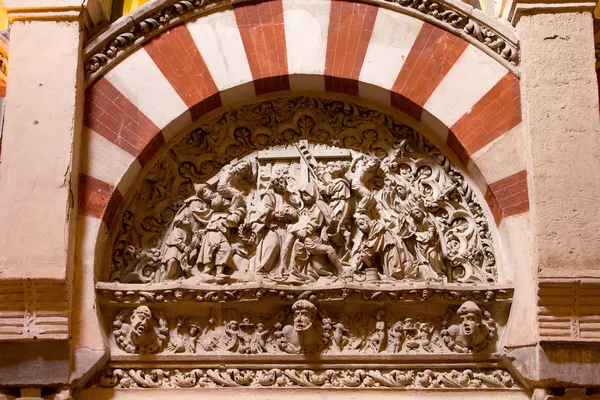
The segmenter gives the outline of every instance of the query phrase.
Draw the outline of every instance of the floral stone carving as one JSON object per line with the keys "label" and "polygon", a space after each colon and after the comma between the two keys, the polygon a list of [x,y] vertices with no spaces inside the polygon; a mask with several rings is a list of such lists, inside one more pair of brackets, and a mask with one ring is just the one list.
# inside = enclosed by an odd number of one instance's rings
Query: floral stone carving
{"label": "floral stone carving", "polygon": [[519,390],[520,388],[507,371],[498,368],[453,370],[414,369],[402,370],[376,370],[362,369],[322,370],[279,368],[264,369],[177,369],[173,370],[157,369],[148,370],[130,369],[110,369],[104,371],[96,383],[97,387],[116,388],[182,388],[225,387],[316,388],[364,388],[425,389],[512,389]]}
{"label": "floral stone carving", "polygon": [[476,283],[493,283],[498,280],[491,236],[482,209],[467,182],[443,155],[416,132],[387,115],[351,103],[302,97],[267,101],[230,111],[206,123],[179,141],[150,171],[125,211],[114,247],[109,280],[124,283],[146,283],[179,280],[217,284],[254,281],[290,285],[304,285],[313,283],[426,281]]}

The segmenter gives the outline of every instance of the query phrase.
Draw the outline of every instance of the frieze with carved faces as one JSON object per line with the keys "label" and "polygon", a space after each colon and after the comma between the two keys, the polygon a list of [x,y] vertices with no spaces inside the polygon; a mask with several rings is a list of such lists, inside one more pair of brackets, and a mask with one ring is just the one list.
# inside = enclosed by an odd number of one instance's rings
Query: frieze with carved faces
{"label": "frieze with carved faces", "polygon": [[301,299],[288,306],[280,307],[277,313],[242,313],[235,309],[211,311],[211,315],[183,316],[179,314],[167,319],[160,310],[143,306],[118,312],[113,323],[115,329],[113,333],[116,346],[127,353],[204,354],[339,354],[434,354],[490,352],[497,337],[495,322],[490,313],[469,300],[457,308],[449,306],[445,316],[420,316],[413,313],[407,315],[382,308],[357,312],[346,310],[342,312],[330,312],[308,300]]}
{"label": "frieze with carved faces", "polygon": [[498,282],[498,276],[493,244],[486,217],[468,182],[450,161],[417,132],[386,114],[347,102],[314,98],[299,97],[264,101],[229,111],[207,122],[179,140],[149,171],[124,212],[114,246],[107,279],[114,282],[147,284],[176,281],[192,284],[230,284],[238,282],[253,282],[282,285],[325,285],[351,282],[394,285],[400,282],[423,282],[488,284]]}

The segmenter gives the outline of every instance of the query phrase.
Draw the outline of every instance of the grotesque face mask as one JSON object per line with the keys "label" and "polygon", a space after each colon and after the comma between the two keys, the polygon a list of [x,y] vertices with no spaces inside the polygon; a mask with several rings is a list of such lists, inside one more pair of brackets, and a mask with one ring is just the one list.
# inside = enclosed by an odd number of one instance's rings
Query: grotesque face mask
{"label": "grotesque face mask", "polygon": [[309,330],[312,326],[312,314],[308,310],[302,309],[295,311],[294,319],[294,329],[297,331],[304,331]]}
{"label": "grotesque face mask", "polygon": [[464,337],[468,337],[477,335],[479,331],[479,324],[478,317],[473,313],[468,313],[463,316],[462,329]]}
{"label": "grotesque face mask", "polygon": [[143,335],[147,331],[149,324],[149,316],[145,313],[136,310],[132,315],[131,320],[131,326],[133,331],[138,335]]}

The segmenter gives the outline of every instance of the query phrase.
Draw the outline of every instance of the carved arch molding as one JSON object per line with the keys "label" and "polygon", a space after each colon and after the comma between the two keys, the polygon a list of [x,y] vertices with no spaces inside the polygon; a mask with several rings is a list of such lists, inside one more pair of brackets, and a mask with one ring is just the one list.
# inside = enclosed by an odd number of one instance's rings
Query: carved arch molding
{"label": "carved arch molding", "polygon": [[147,171],[125,205],[96,286],[99,307],[111,348],[111,363],[92,385],[111,388],[276,387],[311,387],[452,390],[477,389],[524,390],[502,364],[499,349],[510,308],[512,285],[502,280],[487,216],[479,199],[461,172],[421,134],[390,115],[351,102],[312,97],[288,97],[260,101],[220,113],[189,133],[179,136]]}

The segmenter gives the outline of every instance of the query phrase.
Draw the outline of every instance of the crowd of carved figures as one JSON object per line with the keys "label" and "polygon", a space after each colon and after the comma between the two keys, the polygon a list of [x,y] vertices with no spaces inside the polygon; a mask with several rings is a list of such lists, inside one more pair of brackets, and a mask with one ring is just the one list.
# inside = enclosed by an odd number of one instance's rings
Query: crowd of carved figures
{"label": "crowd of carved figures", "polygon": [[322,99],[297,98],[259,103],[222,116],[193,132],[176,146],[152,168],[124,215],[113,253],[110,281],[143,283],[185,279],[191,282],[219,283],[241,281],[264,281],[285,284],[344,281],[391,282],[400,280],[454,282],[496,282],[497,274],[490,233],[483,212],[465,179],[438,150],[431,146],[417,133],[386,115],[351,104]]}
{"label": "crowd of carved figures", "polygon": [[372,312],[362,312],[354,314],[328,315],[308,300],[298,300],[292,306],[282,310],[274,317],[267,317],[244,315],[234,318],[220,317],[177,317],[168,321],[163,312],[151,309],[146,305],[131,309],[125,309],[118,313],[113,323],[113,334],[118,347],[128,353],[226,353],[249,354],[276,353],[299,354],[404,354],[469,353],[487,351],[496,338],[496,325],[489,312],[480,308],[475,302],[467,301],[457,308],[449,308],[445,316],[437,318],[405,317],[398,315],[387,315],[383,309]]}

